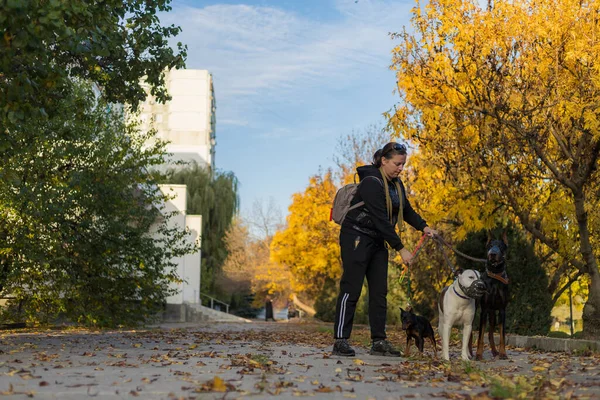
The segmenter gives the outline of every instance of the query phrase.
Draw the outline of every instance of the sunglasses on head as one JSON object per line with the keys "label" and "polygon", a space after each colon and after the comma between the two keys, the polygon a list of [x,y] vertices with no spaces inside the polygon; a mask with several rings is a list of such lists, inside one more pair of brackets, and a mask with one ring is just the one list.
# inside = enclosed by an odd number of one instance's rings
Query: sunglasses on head
{"label": "sunglasses on head", "polygon": [[392,150],[395,150],[401,152],[406,152],[407,150],[406,146],[403,144],[397,143],[395,143],[387,149],[384,153],[383,155],[387,154],[388,153]]}

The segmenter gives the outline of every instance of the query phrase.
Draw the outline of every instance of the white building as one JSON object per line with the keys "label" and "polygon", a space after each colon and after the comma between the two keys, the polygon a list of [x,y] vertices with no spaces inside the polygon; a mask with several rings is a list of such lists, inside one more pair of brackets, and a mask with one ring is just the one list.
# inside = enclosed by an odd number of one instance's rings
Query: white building
{"label": "white building", "polygon": [[158,104],[153,96],[148,96],[147,100],[142,104],[140,117],[143,129],[155,128],[157,132],[157,137],[170,142],[166,150],[172,154],[172,160],[194,161],[201,165],[207,165],[214,168],[216,137],[216,104],[212,76],[207,70],[172,70],[166,74],[166,87],[172,99],[165,104]]}
{"label": "white building", "polygon": [[[171,153],[170,161],[188,161],[214,168],[215,148],[216,105],[212,77],[207,70],[172,70],[166,74],[166,87],[172,99],[165,104],[159,104],[151,94],[140,107],[140,121],[142,130],[155,129],[157,138],[168,141],[167,152]],[[186,320],[186,304],[196,304],[200,303],[201,261],[201,251],[176,259],[178,276],[185,281],[181,283],[173,283],[171,287],[177,289],[177,294],[167,298],[167,319]],[[169,222],[192,232],[192,240],[200,241],[203,216],[187,214],[187,190],[185,185],[164,184],[159,186],[162,192],[174,198],[165,204],[165,212],[177,212],[176,216]],[[168,164],[166,168],[173,166]]]}

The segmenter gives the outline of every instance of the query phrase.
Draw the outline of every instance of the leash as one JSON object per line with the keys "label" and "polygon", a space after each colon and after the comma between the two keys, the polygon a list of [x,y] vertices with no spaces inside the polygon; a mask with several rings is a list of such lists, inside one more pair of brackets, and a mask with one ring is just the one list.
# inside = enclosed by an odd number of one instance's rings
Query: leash
{"label": "leash", "polygon": [[452,274],[455,278],[457,275],[457,268],[454,267],[447,254],[443,247],[442,243],[439,241],[437,241],[438,246],[446,262],[450,268],[452,272]]}
{"label": "leash", "polygon": [[[412,301],[411,284],[410,272],[408,264],[404,264],[402,272],[399,281],[401,285],[405,275],[407,276],[407,288],[408,306],[411,306]],[[419,253],[430,236],[424,233],[421,237],[414,251],[411,260],[411,263]]]}
{"label": "leash", "polygon": [[440,244],[445,246],[449,248],[455,253],[461,256],[466,259],[476,262],[488,263],[486,259],[484,259],[472,257],[466,254],[459,251],[446,241],[439,235],[439,234],[434,236],[434,240],[435,240]]}
{"label": "leash", "polygon": [[[457,276],[457,269],[450,260],[443,246],[445,246],[452,250],[454,253],[474,262],[478,262],[487,263],[487,259],[482,259],[473,257],[459,251],[446,241],[438,234],[437,234],[432,237],[437,243],[442,253],[445,260],[452,272],[453,276]],[[412,301],[411,282],[409,265],[404,263],[401,275],[399,279],[401,285],[406,275],[407,279],[407,289],[408,305],[410,306]],[[413,253],[411,261],[412,263],[429,238],[428,234],[423,234],[420,239]]]}
{"label": "leash", "polygon": [[[442,244],[448,247],[457,254],[469,260],[476,262],[481,262],[487,264],[487,260],[473,257],[467,255],[459,251],[453,247],[447,242],[439,235],[435,235],[434,238],[440,247],[447,263],[450,267],[454,276],[456,276],[457,269],[453,265],[450,261],[447,255],[443,249]],[[508,285],[510,281],[505,270],[502,274],[497,274],[490,271],[486,265],[486,272],[488,276],[501,282],[506,285]]]}

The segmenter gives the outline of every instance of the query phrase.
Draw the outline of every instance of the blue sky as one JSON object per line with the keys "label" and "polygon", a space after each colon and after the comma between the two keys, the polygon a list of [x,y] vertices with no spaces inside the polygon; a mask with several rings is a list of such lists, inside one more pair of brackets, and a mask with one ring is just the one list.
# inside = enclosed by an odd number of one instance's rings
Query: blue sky
{"label": "blue sky", "polygon": [[160,17],[164,24],[177,24],[184,30],[177,39],[188,45],[187,68],[210,70],[213,75],[217,108],[217,132],[216,165],[218,169],[234,172],[240,180],[241,215],[247,214],[256,200],[271,201],[285,216],[293,194],[305,188],[311,175],[332,165],[337,142],[341,136],[384,121],[382,113],[392,108],[399,98],[393,94],[395,78],[389,68],[394,42],[388,37],[388,32],[398,32],[408,25],[414,1],[374,0],[259,0],[233,1],[173,0],[171,12]]}

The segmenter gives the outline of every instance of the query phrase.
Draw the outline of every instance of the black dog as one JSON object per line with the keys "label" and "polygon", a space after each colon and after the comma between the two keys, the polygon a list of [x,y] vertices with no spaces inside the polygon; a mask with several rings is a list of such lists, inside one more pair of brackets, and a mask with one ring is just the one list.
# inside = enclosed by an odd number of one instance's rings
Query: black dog
{"label": "black dog", "polygon": [[[479,302],[481,310],[479,332],[476,355],[477,360],[483,359],[483,349],[484,347],[483,338],[486,326],[486,317],[489,317],[489,341],[493,357],[499,355],[501,359],[507,359],[505,347],[505,332],[506,310],[509,300],[509,280],[506,271],[505,255],[508,247],[506,232],[503,235],[503,240],[492,239],[488,236],[487,251],[487,259],[486,270],[482,275],[482,279],[485,283],[488,291],[483,295]],[[496,349],[494,338],[494,333],[496,325],[496,313],[498,311],[500,340],[499,347],[499,353]]]}
{"label": "black dog", "polygon": [[415,344],[421,353],[423,353],[424,343],[424,338],[428,338],[431,340],[433,347],[435,356],[437,359],[437,348],[433,329],[430,323],[426,318],[417,315],[413,313],[412,308],[409,307],[406,311],[400,308],[401,314],[402,329],[406,331],[406,335],[407,339],[405,352],[404,356],[409,356],[410,352],[410,339],[414,337]]}

